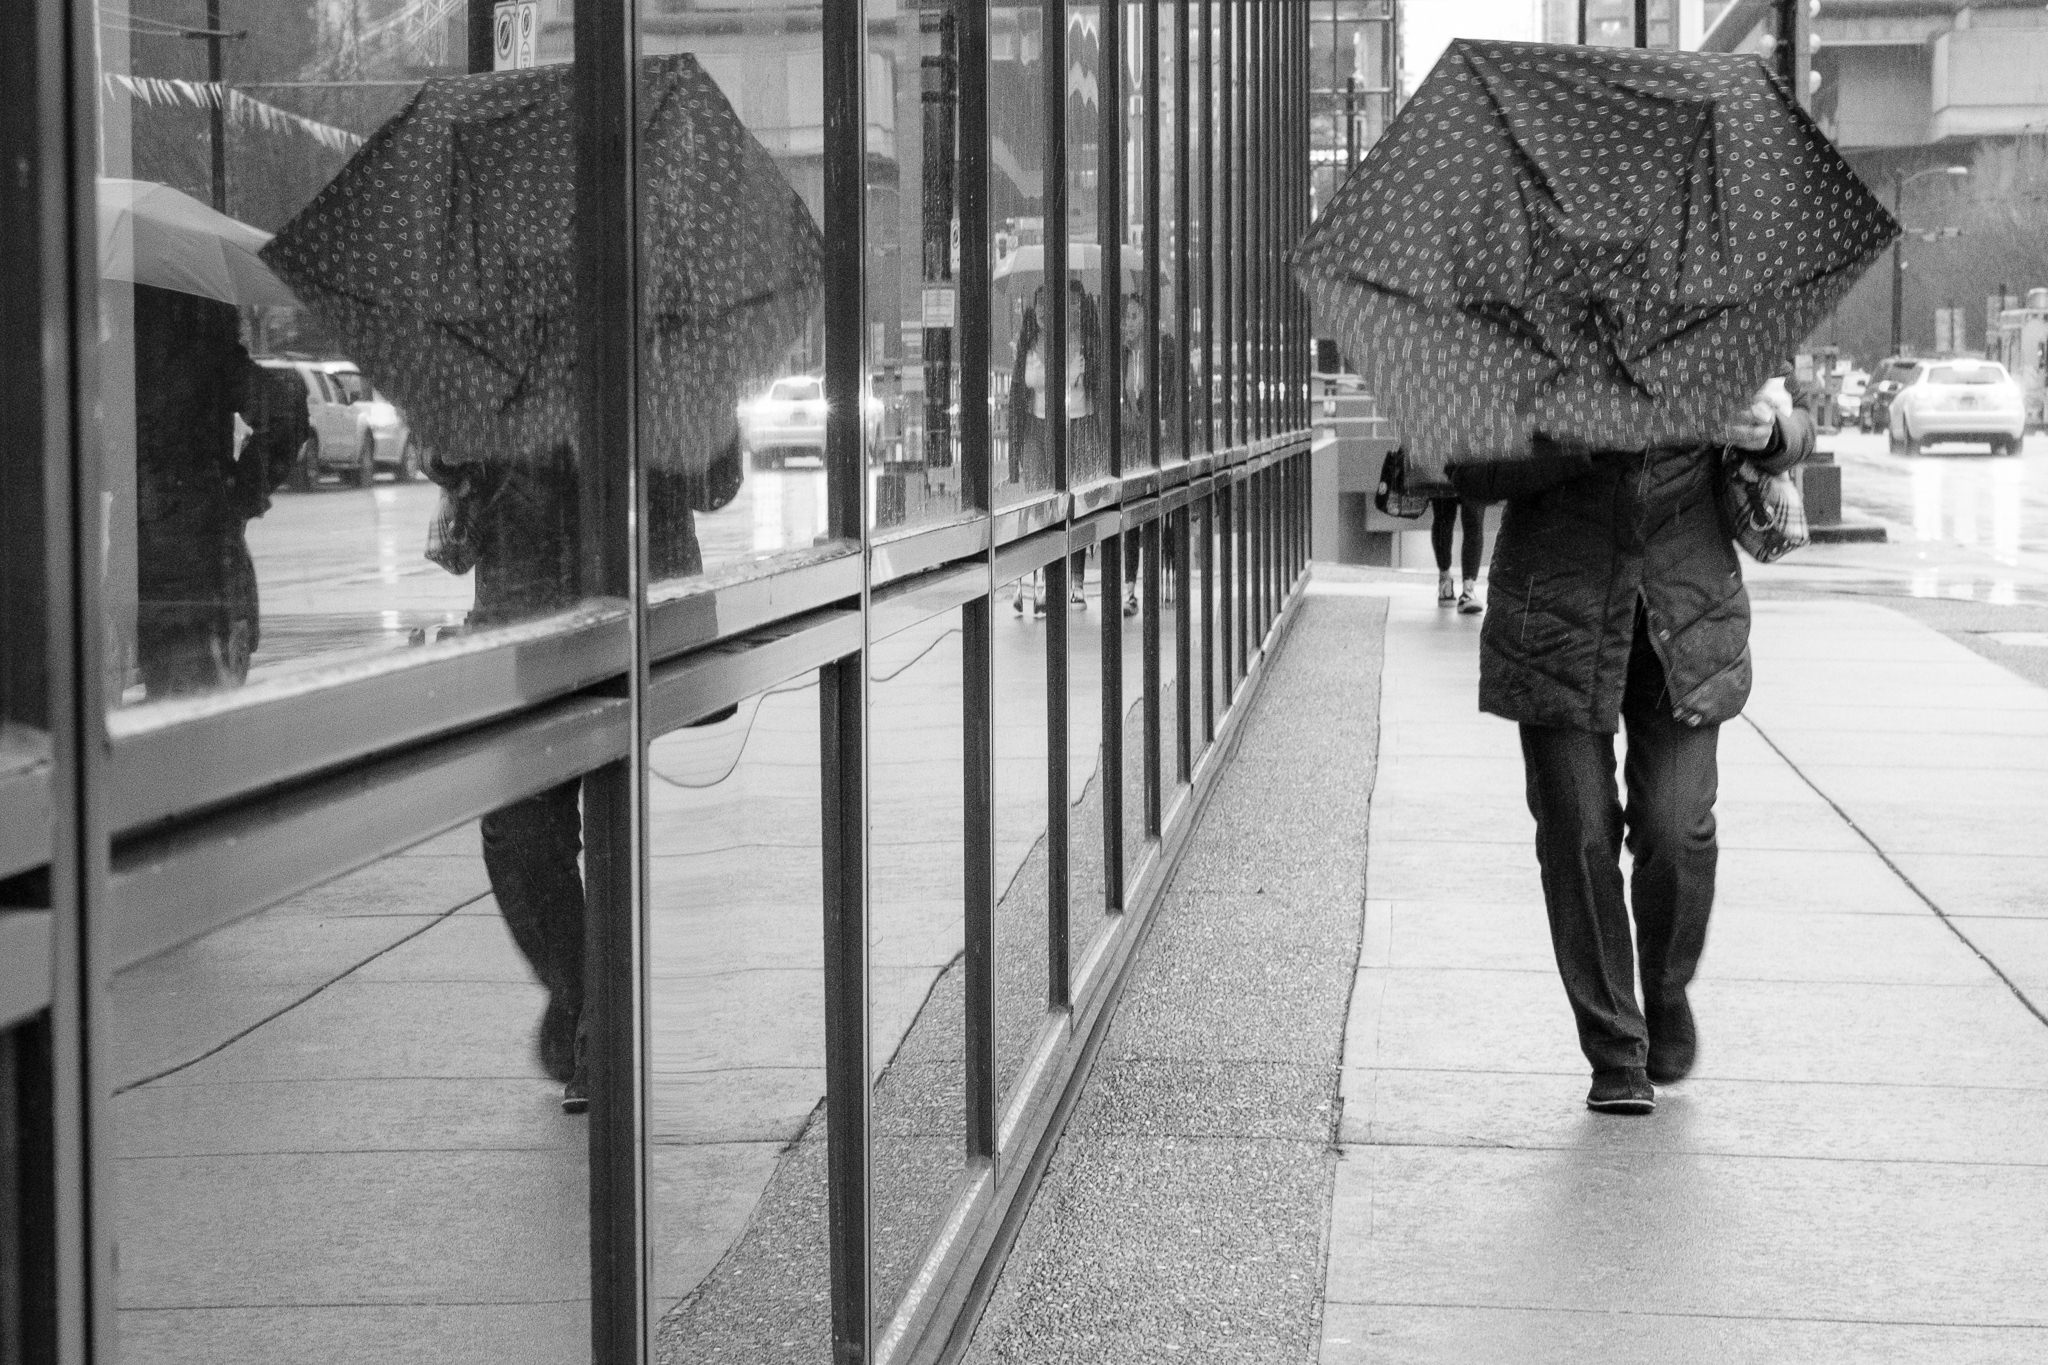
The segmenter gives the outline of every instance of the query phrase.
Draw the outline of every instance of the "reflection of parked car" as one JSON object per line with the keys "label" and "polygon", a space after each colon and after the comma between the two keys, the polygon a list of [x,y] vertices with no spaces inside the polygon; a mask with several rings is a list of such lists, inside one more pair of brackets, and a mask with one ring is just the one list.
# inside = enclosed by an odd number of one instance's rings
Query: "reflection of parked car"
{"label": "reflection of parked car", "polygon": [[1953,441],[1988,442],[1993,454],[2018,454],[2025,426],[2025,404],[2019,387],[2001,364],[1989,361],[1961,359],[1920,364],[1912,378],[1891,400],[1888,427],[1893,452],[1917,453],[1924,444]]}
{"label": "reflection of parked car", "polygon": [[305,388],[312,433],[303,446],[293,473],[294,487],[307,488],[323,474],[333,473],[358,486],[369,486],[378,468],[389,469],[402,481],[420,478],[420,460],[401,412],[373,390],[356,366],[346,360],[314,360],[291,357],[262,357],[256,362],[270,369],[295,371]]}
{"label": "reflection of parked car", "polygon": [[739,419],[742,441],[752,454],[756,467],[785,466],[791,458],[813,459],[822,464],[825,451],[827,409],[821,378],[807,374],[776,379],[764,393],[739,405]]}

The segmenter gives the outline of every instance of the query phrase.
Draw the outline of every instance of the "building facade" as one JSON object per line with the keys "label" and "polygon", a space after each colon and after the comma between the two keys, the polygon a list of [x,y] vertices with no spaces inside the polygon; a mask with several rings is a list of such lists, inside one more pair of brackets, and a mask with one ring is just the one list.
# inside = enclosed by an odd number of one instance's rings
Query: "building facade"
{"label": "building facade", "polygon": [[1309,215],[1308,7],[1265,0],[1002,3],[972,0],[643,0],[615,6],[439,0],[212,1],[178,18],[134,0],[93,7],[38,0],[4,51],[0,614],[0,1357],[33,1361],[926,1361],[958,1348],[1023,1211],[1091,1045],[1288,615],[1307,554],[1308,325],[1283,262]]}

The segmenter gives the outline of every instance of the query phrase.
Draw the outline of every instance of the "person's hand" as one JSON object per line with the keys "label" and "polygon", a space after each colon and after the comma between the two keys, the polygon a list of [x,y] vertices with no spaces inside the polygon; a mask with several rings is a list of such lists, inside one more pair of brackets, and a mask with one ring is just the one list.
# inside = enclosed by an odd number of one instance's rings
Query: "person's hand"
{"label": "person's hand", "polygon": [[1724,443],[1737,449],[1759,451],[1769,447],[1780,417],[1790,415],[1789,398],[1780,404],[1775,393],[1765,390],[1758,393],[1746,411],[1727,424],[1721,437]]}

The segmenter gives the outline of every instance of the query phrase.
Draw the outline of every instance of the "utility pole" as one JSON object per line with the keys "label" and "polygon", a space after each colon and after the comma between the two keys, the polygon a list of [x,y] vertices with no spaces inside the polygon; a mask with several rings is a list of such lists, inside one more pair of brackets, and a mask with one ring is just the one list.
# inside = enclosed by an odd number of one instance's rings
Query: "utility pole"
{"label": "utility pole", "polygon": [[208,58],[208,81],[216,96],[210,117],[212,207],[218,212],[226,214],[227,202],[225,123],[227,93],[223,80],[223,63],[220,0],[206,0],[206,19]]}

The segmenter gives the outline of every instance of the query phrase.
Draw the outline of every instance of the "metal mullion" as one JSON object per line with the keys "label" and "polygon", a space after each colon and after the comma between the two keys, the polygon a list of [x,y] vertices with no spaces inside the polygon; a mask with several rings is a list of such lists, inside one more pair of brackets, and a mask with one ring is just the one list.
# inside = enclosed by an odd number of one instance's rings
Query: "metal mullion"
{"label": "metal mullion", "polygon": [[1194,753],[1191,707],[1193,694],[1192,651],[1193,609],[1190,578],[1192,518],[1184,505],[1170,513],[1168,523],[1174,530],[1175,550],[1172,568],[1174,574],[1176,623],[1175,658],[1178,694],[1174,710],[1177,750],[1176,774],[1180,784],[1189,784],[1192,776]]}
{"label": "metal mullion", "polygon": [[[863,1365],[872,1358],[875,1332],[873,1299],[872,1164],[867,771],[867,632],[871,627],[872,575],[865,552],[858,583],[861,647],[820,669],[820,725],[829,1263],[833,1359],[837,1365]],[[826,4],[822,18],[823,82],[824,389],[827,403],[828,516],[834,535],[867,545],[871,532],[863,423],[866,384],[867,178],[864,71],[867,48],[866,5],[860,0]],[[964,342],[971,347],[976,323],[986,344],[986,257],[969,249],[962,252],[961,292],[982,287],[958,312]],[[986,452],[986,366],[967,366],[963,375],[963,449],[970,452],[977,418]],[[971,505],[986,506],[972,501],[976,461],[966,457],[961,486]]]}
{"label": "metal mullion", "polygon": [[[989,373],[984,359],[991,353],[991,280],[988,176],[991,170],[988,110],[988,5],[986,0],[956,0],[959,105],[957,130],[959,163],[956,178],[961,244],[957,307],[961,364],[960,384],[961,494],[965,506],[985,512],[991,507],[993,478]],[[859,461],[847,476],[865,483]],[[854,191],[853,203],[858,206],[865,198],[865,188]],[[859,39],[851,43],[854,55],[864,50]],[[827,17],[844,7],[827,4]]]}
{"label": "metal mullion", "polygon": [[1161,346],[1160,287],[1163,269],[1160,244],[1159,163],[1160,127],[1160,57],[1158,37],[1158,8],[1163,0],[1142,0],[1142,97],[1144,116],[1145,159],[1142,191],[1145,309],[1144,468],[1156,468],[1160,463],[1159,419],[1161,394],[1159,381]]}
{"label": "metal mullion", "polygon": [[819,672],[823,896],[822,911],[825,1032],[828,1226],[833,1360],[836,1365],[864,1365],[872,1356],[870,1072],[865,749],[866,653],[864,649],[825,666]]}
{"label": "metal mullion", "polygon": [[[50,907],[53,911],[51,1069],[54,1211],[49,1254],[54,1310],[47,1341],[63,1365],[114,1358],[114,1251],[117,1215],[112,1184],[108,863],[102,603],[99,592],[102,535],[100,474],[105,450],[98,418],[97,50],[94,7],[36,0],[30,35],[36,81],[26,150],[38,237],[31,251],[33,304],[43,335],[65,341],[43,349],[40,425],[48,614],[47,697],[52,750]],[[22,160],[7,169],[19,177]]]}
{"label": "metal mullion", "polygon": [[1214,518],[1216,503],[1212,485],[1211,491],[1200,500],[1197,513],[1202,537],[1202,572],[1200,577],[1201,651],[1203,674],[1203,704],[1201,734],[1205,749],[1214,741],[1216,733],[1215,654],[1216,642],[1215,582],[1217,561]]}
{"label": "metal mullion", "polygon": [[1214,0],[1221,7],[1217,16],[1222,70],[1218,93],[1217,126],[1213,134],[1220,146],[1218,213],[1223,226],[1217,240],[1222,244],[1217,265],[1217,324],[1221,330],[1218,352],[1222,369],[1219,449],[1237,444],[1235,390],[1237,377],[1236,346],[1239,324],[1235,303],[1235,256],[1237,240],[1234,179],[1237,161],[1234,132],[1234,31],[1239,0]]}
{"label": "metal mullion", "polygon": [[1097,403],[1113,475],[1121,477],[1128,467],[1123,447],[1122,394],[1122,251],[1125,234],[1124,203],[1124,77],[1122,21],[1126,0],[1103,0],[1100,10],[1099,108],[1101,129],[1098,140],[1098,236],[1102,265],[1101,353],[1106,368],[1114,367],[1114,378],[1106,377]]}
{"label": "metal mullion", "polygon": [[1189,0],[1172,0],[1174,87],[1175,324],[1172,333],[1180,354],[1175,358],[1176,394],[1172,411],[1178,427],[1177,452],[1183,461],[1194,453],[1192,408],[1188,370],[1191,334],[1190,309],[1192,297],[1191,265],[1193,258],[1190,210],[1193,199],[1189,175],[1191,160],[1189,144],[1192,102],[1190,94]]}
{"label": "metal mullion", "polygon": [[612,597],[629,603],[626,758],[588,773],[584,781],[586,1001],[591,1063],[588,1156],[592,1360],[598,1365],[640,1365],[652,1348],[651,1264],[647,1223],[648,1162],[645,805],[644,779],[645,619],[645,494],[637,466],[638,220],[635,178],[638,123],[633,5],[575,7],[576,302],[584,376],[579,547],[582,595]]}
{"label": "metal mullion", "polygon": [[1252,649],[1255,608],[1252,595],[1254,547],[1252,533],[1252,519],[1255,502],[1253,478],[1248,475],[1235,482],[1234,489],[1237,500],[1234,533],[1238,537],[1237,591],[1239,606],[1238,630],[1234,644],[1236,652],[1236,677],[1240,682],[1248,676]]}
{"label": "metal mullion", "polygon": [[996,1064],[994,962],[993,583],[987,591],[963,608],[963,766],[964,832],[965,1157],[970,1166],[996,1159],[998,1091]]}
{"label": "metal mullion", "polygon": [[1159,606],[1162,598],[1160,560],[1162,518],[1154,517],[1141,528],[1142,597],[1143,695],[1145,828],[1148,836],[1157,837],[1161,833],[1164,798],[1159,777],[1161,754],[1160,725],[1163,705],[1161,694],[1162,657]]}
{"label": "metal mullion", "polygon": [[1123,673],[1122,620],[1120,611],[1111,605],[1123,592],[1126,533],[1120,527],[1100,540],[1099,577],[1105,586],[1100,613],[1101,782],[1103,819],[1105,899],[1111,914],[1121,910],[1124,904],[1123,812]]}
{"label": "metal mullion", "polygon": [[1259,440],[1271,435],[1269,404],[1270,306],[1268,297],[1266,264],[1269,254],[1270,167],[1275,158],[1269,142],[1267,18],[1271,7],[1263,0],[1254,0],[1250,21],[1252,29],[1248,53],[1252,94],[1248,102],[1248,145],[1262,149],[1254,169],[1255,191],[1250,200],[1253,220],[1251,233],[1252,257],[1250,313],[1255,344],[1250,374],[1253,384],[1252,437]]}
{"label": "metal mullion", "polygon": [[1196,63],[1199,73],[1197,106],[1200,111],[1200,201],[1202,284],[1200,305],[1204,319],[1201,352],[1202,439],[1199,453],[1210,453],[1216,446],[1215,376],[1219,317],[1215,298],[1214,139],[1216,131],[1214,113],[1214,0],[1199,0],[1200,39]]}
{"label": "metal mullion", "polygon": [[[1068,168],[1066,134],[1066,0],[1047,0],[1041,19],[1045,151],[1043,159],[1044,278],[1049,286],[1047,424],[1055,487],[1066,491],[1071,481],[1065,377],[1067,366]],[[1070,851],[1068,843],[1068,641],[1067,636],[1069,556],[1063,553],[1047,565],[1046,578],[1050,601],[1046,619],[1048,635],[1045,685],[1047,689],[1047,1001],[1053,1010],[1069,1005],[1069,899]]]}

